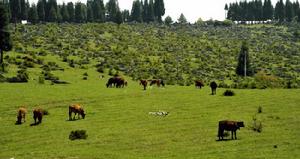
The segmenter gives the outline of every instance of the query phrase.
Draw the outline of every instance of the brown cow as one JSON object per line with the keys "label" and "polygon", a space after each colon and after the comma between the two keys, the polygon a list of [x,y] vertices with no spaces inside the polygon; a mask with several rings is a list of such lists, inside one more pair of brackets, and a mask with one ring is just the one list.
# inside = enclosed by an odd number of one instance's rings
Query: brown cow
{"label": "brown cow", "polygon": [[204,82],[200,80],[196,80],[195,82],[195,86],[196,88],[200,88],[200,90],[203,86],[204,88]]}
{"label": "brown cow", "polygon": [[[33,110],[33,114],[34,124],[36,125],[42,123],[42,120],[44,113],[43,109],[39,108],[37,108]],[[38,123],[37,121],[38,118]]]}
{"label": "brown cow", "polygon": [[165,85],[163,80],[159,79],[151,79],[153,80],[149,80],[150,84],[151,87],[153,84],[156,84],[159,88],[162,84],[163,88]]}
{"label": "brown cow", "polygon": [[146,89],[148,84],[147,80],[140,80],[140,85],[143,85],[144,89],[145,91]]}
{"label": "brown cow", "polygon": [[84,120],[86,114],[85,113],[83,108],[78,104],[73,104],[69,106],[69,120],[72,120],[72,113],[73,113],[75,114],[73,118],[74,121],[75,119],[75,117],[78,112],[78,119],[80,118],[80,114]]}
{"label": "brown cow", "polygon": [[23,118],[24,122],[26,122],[25,117],[27,113],[27,109],[23,107],[21,107],[18,109],[17,122],[15,123],[20,124],[22,124],[22,120]]}
{"label": "brown cow", "polygon": [[235,135],[235,139],[237,139],[236,134],[236,130],[240,129],[240,127],[244,127],[244,123],[242,122],[236,121],[222,120],[224,121],[219,121],[219,125],[218,134],[219,140],[223,140],[224,134],[224,130],[229,131],[231,131],[231,136],[233,140],[233,134]]}

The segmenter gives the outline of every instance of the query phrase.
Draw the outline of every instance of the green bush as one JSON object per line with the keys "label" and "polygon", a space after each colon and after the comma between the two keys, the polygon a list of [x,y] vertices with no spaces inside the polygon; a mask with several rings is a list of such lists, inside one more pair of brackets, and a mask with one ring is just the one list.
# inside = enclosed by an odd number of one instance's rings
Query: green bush
{"label": "green bush", "polygon": [[86,134],[86,130],[74,130],[76,131],[71,131],[70,136],[69,134],[69,139],[71,140],[84,139],[85,139],[89,136]]}
{"label": "green bush", "polygon": [[234,96],[235,95],[234,91],[230,90],[226,90],[223,94],[225,96]]}

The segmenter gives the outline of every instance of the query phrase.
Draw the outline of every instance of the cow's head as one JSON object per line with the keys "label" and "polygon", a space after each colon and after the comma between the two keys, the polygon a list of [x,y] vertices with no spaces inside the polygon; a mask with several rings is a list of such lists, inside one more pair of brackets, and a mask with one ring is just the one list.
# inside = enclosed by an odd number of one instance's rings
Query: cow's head
{"label": "cow's head", "polygon": [[81,115],[84,120],[86,114],[85,113],[83,109],[81,111]]}
{"label": "cow's head", "polygon": [[240,127],[245,127],[244,122],[237,122],[237,126]]}

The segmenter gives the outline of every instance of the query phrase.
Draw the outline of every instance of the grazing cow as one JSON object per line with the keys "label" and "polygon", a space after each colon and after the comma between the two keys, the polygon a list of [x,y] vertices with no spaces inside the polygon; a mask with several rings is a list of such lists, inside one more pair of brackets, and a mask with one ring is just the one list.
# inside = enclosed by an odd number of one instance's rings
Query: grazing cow
{"label": "grazing cow", "polygon": [[214,81],[210,83],[210,86],[212,91],[212,95],[216,95],[216,91],[217,87],[218,87],[216,82]]}
{"label": "grazing cow", "polygon": [[126,82],[124,78],[120,77],[115,77],[116,88],[124,88]]}
{"label": "grazing cow", "polygon": [[125,79],[121,77],[117,76],[115,77],[113,77],[109,78],[108,83],[107,81],[106,86],[107,88],[111,87],[110,88],[114,87],[118,88],[122,88],[128,84],[126,80],[125,82]]}
{"label": "grazing cow", "polygon": [[199,80],[196,80],[195,82],[195,86],[196,88],[200,88],[200,89],[205,86],[204,85],[203,81]]}
{"label": "grazing cow", "polygon": [[163,88],[165,85],[164,81],[160,79],[151,79],[153,80],[149,80],[150,84],[151,87],[153,84],[156,84],[159,88],[162,84]]}
{"label": "grazing cow", "polygon": [[75,114],[73,118],[74,121],[75,119],[76,114],[78,114],[78,119],[80,118],[80,114],[84,120],[86,114],[85,113],[83,108],[78,104],[73,104],[69,106],[69,120],[72,120],[72,113],[73,113]]}
{"label": "grazing cow", "polygon": [[21,107],[18,109],[17,122],[15,123],[20,124],[22,124],[22,118],[25,123],[25,120],[26,122],[25,117],[27,113],[27,109],[23,107]]}
{"label": "grazing cow", "polygon": [[146,89],[148,84],[147,80],[140,80],[140,85],[143,85],[144,89],[145,91]]}
{"label": "grazing cow", "polygon": [[110,88],[115,86],[115,81],[114,77],[110,78],[109,77],[108,83],[107,81],[106,85],[108,89],[110,86]]}
{"label": "grazing cow", "polygon": [[[41,108],[37,108],[33,110],[33,114],[34,122],[35,126],[37,124],[40,124],[42,122],[42,118],[44,114],[44,112]],[[37,121],[38,118],[38,123]]]}
{"label": "grazing cow", "polygon": [[224,134],[224,130],[229,131],[231,131],[231,136],[233,140],[233,134],[235,135],[235,139],[237,139],[236,134],[236,130],[240,129],[240,127],[244,127],[244,123],[242,122],[235,121],[223,120],[224,121],[219,121],[219,125],[218,134],[219,140],[223,140]]}

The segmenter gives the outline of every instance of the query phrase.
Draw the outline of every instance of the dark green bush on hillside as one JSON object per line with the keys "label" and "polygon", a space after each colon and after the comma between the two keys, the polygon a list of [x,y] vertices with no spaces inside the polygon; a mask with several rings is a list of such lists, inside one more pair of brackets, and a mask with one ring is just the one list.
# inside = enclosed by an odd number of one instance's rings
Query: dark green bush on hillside
{"label": "dark green bush on hillside", "polygon": [[234,91],[230,90],[226,90],[223,94],[225,96],[234,96],[235,95]]}
{"label": "dark green bush on hillside", "polygon": [[71,131],[70,136],[69,134],[69,139],[72,140],[83,139],[87,139],[88,135],[87,136],[86,130],[74,130],[76,131]]}

